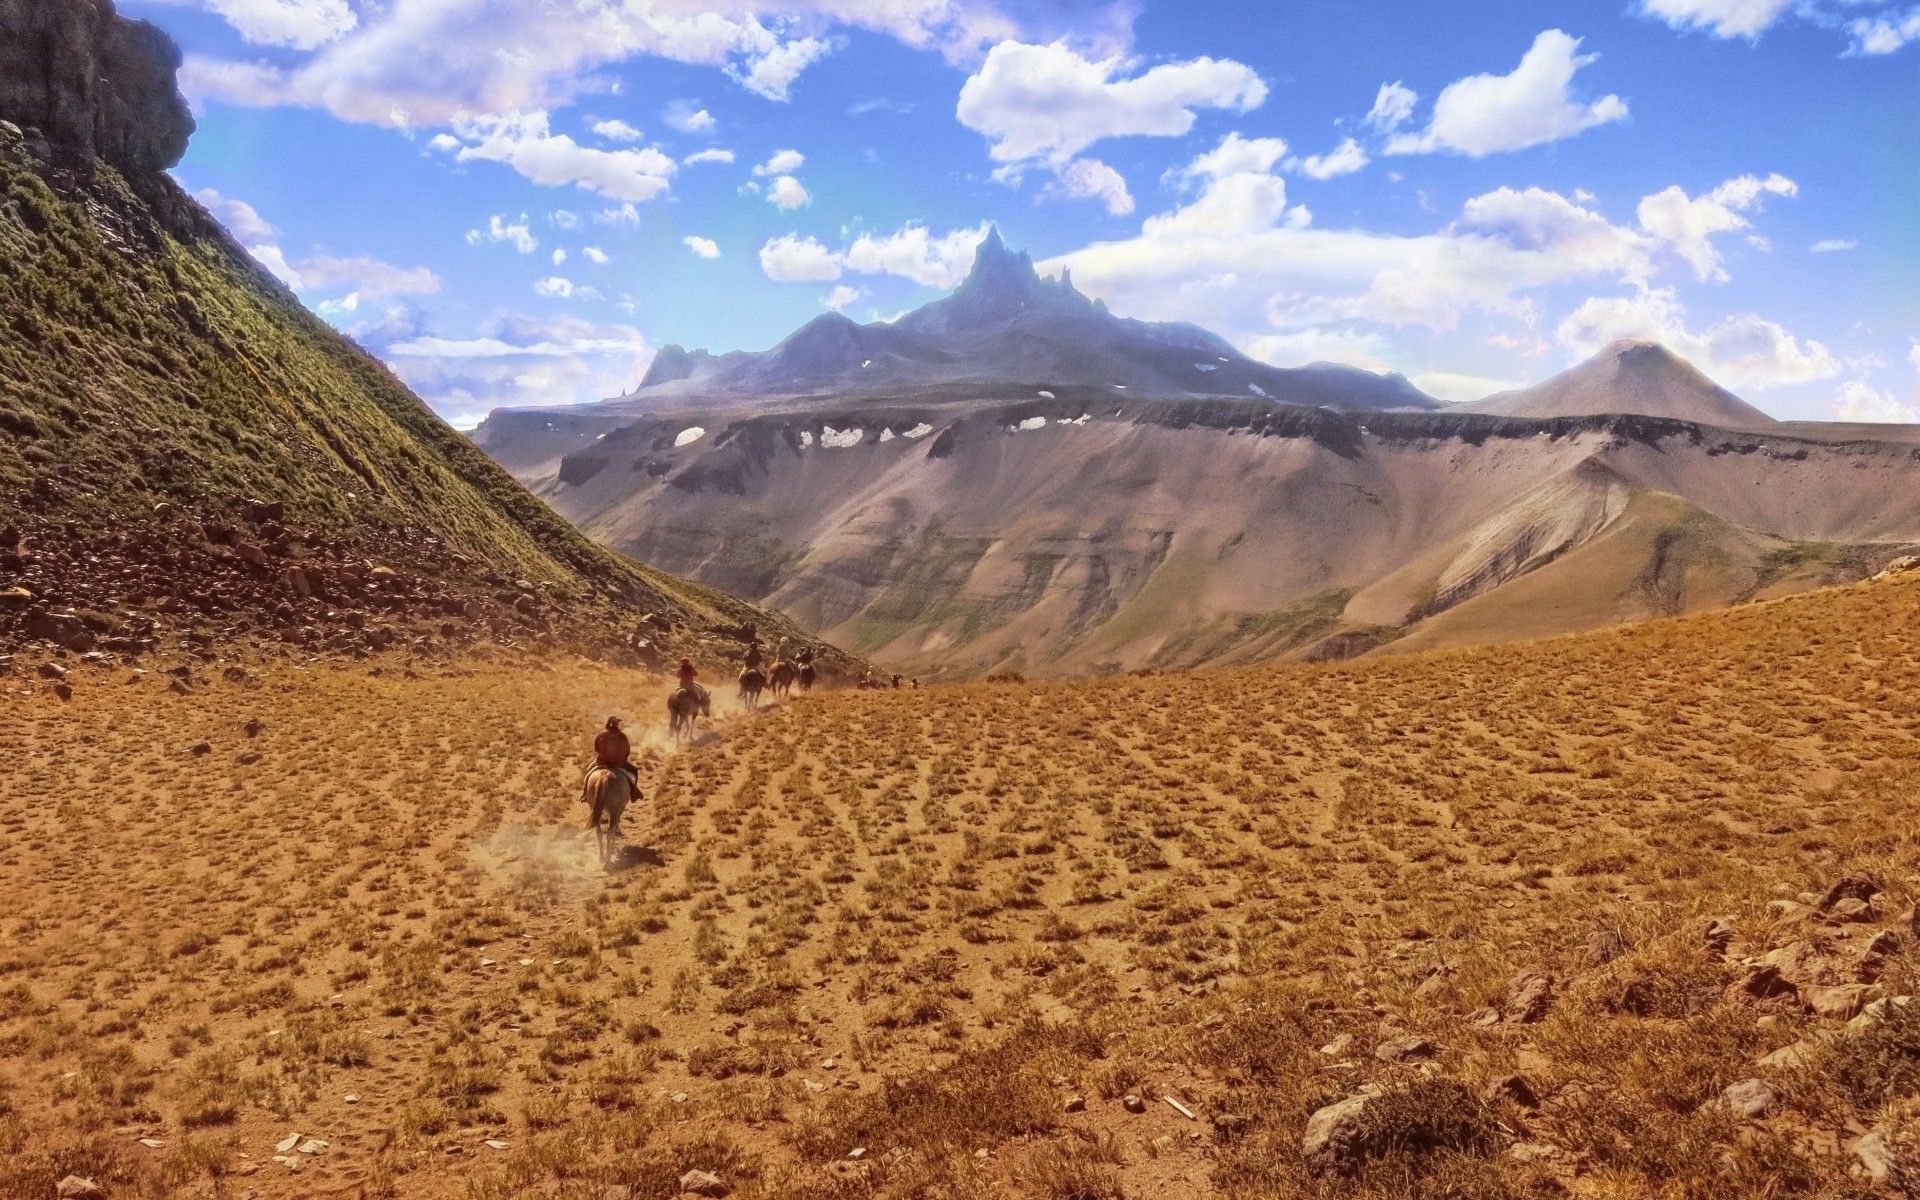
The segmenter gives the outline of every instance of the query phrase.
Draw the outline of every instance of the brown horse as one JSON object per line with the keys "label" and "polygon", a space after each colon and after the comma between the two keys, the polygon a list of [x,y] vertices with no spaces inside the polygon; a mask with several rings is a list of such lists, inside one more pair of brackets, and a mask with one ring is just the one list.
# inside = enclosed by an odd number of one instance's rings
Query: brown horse
{"label": "brown horse", "polygon": [[810,663],[805,663],[799,668],[798,681],[802,693],[810,692],[814,686],[816,678],[815,667]]}
{"label": "brown horse", "polygon": [[741,704],[750,711],[757,710],[761,695],[768,682],[766,674],[756,667],[747,667],[739,677],[739,697]]}
{"label": "brown horse", "polygon": [[697,720],[701,717],[711,718],[711,698],[707,690],[693,683],[681,687],[670,695],[667,701],[670,734],[677,745],[690,743],[698,737]]}
{"label": "brown horse", "polygon": [[638,788],[627,771],[596,766],[588,772],[584,783],[583,800],[590,805],[590,823],[595,832],[602,866],[609,864],[621,838],[621,818],[629,803],[639,798]]}
{"label": "brown horse", "polygon": [[774,663],[770,678],[771,691],[776,699],[783,699],[789,694],[797,675],[794,665],[784,660]]}

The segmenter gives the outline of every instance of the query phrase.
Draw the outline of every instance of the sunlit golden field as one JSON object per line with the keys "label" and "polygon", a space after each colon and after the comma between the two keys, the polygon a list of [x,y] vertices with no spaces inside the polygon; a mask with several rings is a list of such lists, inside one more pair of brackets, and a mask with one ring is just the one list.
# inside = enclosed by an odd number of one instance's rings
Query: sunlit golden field
{"label": "sunlit golden field", "polygon": [[[70,703],[14,674],[0,688],[0,1196],[44,1198],[71,1172],[123,1195],[669,1198],[708,1171],[734,1196],[1754,1197],[1908,1195],[1920,1109],[1920,1005],[1866,1004],[1917,990],[1911,911],[1920,883],[1918,580],[1877,583],[1553,642],[1341,665],[801,697],[748,717],[718,688],[716,733],[681,754],[664,746],[659,678],[566,661],[551,669],[266,669],[259,680],[176,695],[117,671],[75,672]],[[654,732],[622,861],[602,872],[577,797],[590,737],[613,711]],[[1338,1153],[1302,1152],[1313,1112],[1364,1095]],[[1729,1085],[1758,1078],[1775,1094],[1751,1116],[1719,1099]]]}

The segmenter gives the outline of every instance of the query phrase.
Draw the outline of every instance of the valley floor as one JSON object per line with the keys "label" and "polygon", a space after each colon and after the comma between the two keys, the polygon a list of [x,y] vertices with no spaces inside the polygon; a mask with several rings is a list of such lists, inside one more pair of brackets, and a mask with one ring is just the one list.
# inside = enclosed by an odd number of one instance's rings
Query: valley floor
{"label": "valley floor", "polygon": [[1920,1005],[1873,1002],[1920,991],[1910,910],[1920,889],[1919,576],[1554,641],[1325,666],[807,697],[723,721],[699,747],[645,746],[647,801],[628,814],[630,849],[611,873],[599,869],[576,796],[586,746],[609,712],[660,730],[659,678],[597,666],[270,670],[182,695],[102,669],[75,669],[70,702],[17,673],[0,685],[0,1197],[45,1199],[69,1172],[120,1195],[666,1198],[687,1189],[745,1197],[1868,1196],[1910,1189],[1920,1111]]}

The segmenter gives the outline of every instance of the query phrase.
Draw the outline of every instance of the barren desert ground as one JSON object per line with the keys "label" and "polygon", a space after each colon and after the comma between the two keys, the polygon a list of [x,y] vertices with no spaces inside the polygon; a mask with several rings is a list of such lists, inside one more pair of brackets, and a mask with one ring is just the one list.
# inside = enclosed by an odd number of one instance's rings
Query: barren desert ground
{"label": "barren desert ground", "polygon": [[568,660],[540,666],[268,665],[233,683],[216,666],[185,696],[126,669],[75,669],[69,702],[21,669],[0,687],[0,1196],[42,1199],[70,1172],[124,1195],[658,1198],[688,1191],[744,1197],[1832,1197],[1900,1194],[1920,1112],[1920,966],[1909,915],[1920,886],[1918,575],[1556,641],[1335,665],[798,697],[746,716],[719,690],[716,728],[693,749],[645,744],[646,801],[628,813],[628,848],[603,872],[585,830],[577,783],[590,738],[610,712],[659,731],[660,679]]}

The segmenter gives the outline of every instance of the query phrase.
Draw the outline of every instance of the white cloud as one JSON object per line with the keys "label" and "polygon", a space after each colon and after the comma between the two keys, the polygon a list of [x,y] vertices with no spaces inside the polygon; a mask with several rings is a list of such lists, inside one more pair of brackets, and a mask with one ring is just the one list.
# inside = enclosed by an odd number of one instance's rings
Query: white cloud
{"label": "white cloud", "polygon": [[840,284],[833,289],[821,300],[824,306],[835,311],[841,311],[857,300],[868,294],[866,289]]}
{"label": "white cloud", "polygon": [[768,278],[780,282],[836,280],[840,277],[842,270],[841,258],[811,236],[802,238],[794,233],[768,240],[759,251],[759,262]]}
{"label": "white cloud", "polygon": [[1134,135],[1175,136],[1186,134],[1196,121],[1196,109],[1217,108],[1244,113],[1264,101],[1268,88],[1250,68],[1234,61],[1205,58],[1156,66],[1133,78],[1114,79],[1124,64],[1119,57],[1090,62],[1061,42],[1038,46],[1005,40],[991,49],[981,67],[962,87],[956,111],[959,121],[990,139],[990,157],[1003,164],[1043,159],[1057,165],[1066,163],[1086,147],[1103,138]]}
{"label": "white cloud", "polygon": [[568,253],[564,248],[556,247],[551,254],[551,260],[553,264],[557,266],[562,264],[567,261]]}
{"label": "white cloud", "polygon": [[477,244],[483,240],[495,243],[508,242],[521,254],[530,254],[538,247],[538,241],[530,232],[530,224],[527,215],[522,213],[517,222],[510,222],[500,215],[491,216],[486,231],[472,229],[465,237],[470,244]]}
{"label": "white cloud", "polygon": [[597,224],[637,229],[640,223],[639,212],[633,203],[628,202],[616,207],[611,207],[601,210],[592,217],[593,222]]}
{"label": "white cloud", "polygon": [[1644,290],[1631,297],[1598,297],[1587,300],[1557,326],[1555,337],[1561,344],[1581,356],[1591,355],[1609,343],[1623,339],[1649,339],[1659,341],[1686,358],[1724,386],[1737,390],[1761,390],[1831,378],[1840,372],[1840,365],[1823,344],[1808,339],[1804,344],[1778,324],[1751,313],[1730,316],[1698,333],[1687,328],[1684,309],[1671,288]]}
{"label": "white cloud", "polygon": [[595,122],[591,127],[594,133],[608,140],[622,142],[634,142],[640,139],[643,132],[624,121],[617,118]]}
{"label": "white cloud", "polygon": [[1879,392],[1866,383],[1859,381],[1850,381],[1842,385],[1841,392],[1833,404],[1840,421],[1858,422],[1920,424],[1920,406],[1901,403],[1893,395]]}
{"label": "white cloud", "polygon": [[390,363],[414,390],[457,425],[467,427],[492,408],[532,404],[558,404],[588,402],[624,392],[641,378],[652,352],[641,332],[627,325],[596,325],[565,314],[539,320],[516,316],[490,321],[472,336],[453,338],[432,335],[410,314],[390,314],[385,321],[348,331]]}
{"label": "white cloud", "polygon": [[751,58],[744,70],[734,70],[734,77],[749,90],[771,100],[784,101],[788,99],[791,85],[806,66],[826,55],[831,50],[831,43],[823,39],[808,37],[778,43]]}
{"label": "white cloud", "polygon": [[713,132],[718,125],[714,117],[705,109],[686,101],[676,101],[668,106],[663,118],[670,127],[685,134],[704,134]]}
{"label": "white cloud", "polygon": [[1627,117],[1627,104],[1614,94],[1590,103],[1575,99],[1570,88],[1576,71],[1596,60],[1597,55],[1577,56],[1580,41],[1555,28],[1539,34],[1515,71],[1503,76],[1483,74],[1464,78],[1447,86],[1436,101],[1429,126],[1423,133],[1395,135],[1386,145],[1388,155],[1447,151],[1474,157],[1518,150],[1571,137],[1591,128]]}
{"label": "white cloud", "polygon": [[1389,133],[1396,129],[1410,117],[1418,99],[1417,94],[1398,81],[1381,85],[1373,105],[1365,119],[1368,125],[1383,133]]}
{"label": "white cloud", "polygon": [[1516,389],[1523,386],[1523,382],[1468,374],[1430,370],[1412,376],[1411,381],[1416,387],[1439,400],[1451,403],[1464,403],[1481,399],[1498,392]]}
{"label": "white cloud", "polygon": [[1698,279],[1728,279],[1718,251],[1711,241],[1714,235],[1750,229],[1750,223],[1738,213],[1754,207],[1763,194],[1797,196],[1797,184],[1783,176],[1774,173],[1763,180],[1751,175],[1730,180],[1703,196],[1691,198],[1677,185],[1642,200],[1638,207],[1638,218],[1642,227],[1665,242],[1693,267]]}
{"label": "white cloud", "polygon": [[311,50],[330,42],[356,27],[358,19],[345,0],[205,0],[206,8],[225,19],[249,43]]}
{"label": "white cloud", "polygon": [[1369,164],[1369,157],[1355,139],[1347,138],[1333,151],[1325,155],[1308,157],[1298,163],[1298,167],[1301,172],[1318,181],[1323,181],[1357,172]]}
{"label": "white cloud", "polygon": [[1797,0],[1642,0],[1640,12],[1663,21],[1677,30],[1703,30],[1719,38],[1755,38],[1795,4]]}
{"label": "white cloud", "polygon": [[611,262],[611,257],[598,247],[588,246],[583,248],[582,253],[588,260],[597,265],[606,265]]}
{"label": "white cloud", "polygon": [[575,285],[568,279],[558,276],[552,276],[535,282],[533,286],[536,293],[544,297],[561,298],[570,298],[576,293]]}
{"label": "white cloud", "polygon": [[788,210],[808,204],[811,200],[811,196],[804,186],[792,175],[782,175],[773,181],[769,188],[766,199],[781,209]]}
{"label": "white cloud", "polygon": [[735,159],[734,151],[725,149],[711,148],[690,154],[682,160],[683,165],[692,165],[708,163],[732,163]]}
{"label": "white cloud", "polygon": [[1810,252],[1815,254],[1849,251],[1857,248],[1859,244],[1857,240],[1847,239],[1825,239],[1813,243],[1809,248]]}
{"label": "white cloud", "polygon": [[1239,173],[1265,173],[1271,171],[1287,152],[1287,144],[1279,138],[1244,139],[1236,132],[1229,132],[1215,149],[1197,157],[1181,171],[1184,177],[1216,179]]}
{"label": "white cloud", "polygon": [[947,289],[961,281],[971,268],[976,248],[986,235],[987,227],[984,223],[971,229],[957,229],[937,237],[923,226],[909,225],[884,238],[865,234],[849,247],[843,258],[845,267],[864,274],[891,274],[909,279],[924,286]]}
{"label": "white cloud", "polygon": [[205,188],[194,192],[195,199],[218,219],[237,240],[246,241],[266,242],[278,236],[278,231],[258,214],[250,204],[240,200],[224,196],[215,189]]}
{"label": "white cloud", "polygon": [[361,300],[376,300],[395,296],[437,293],[441,285],[437,276],[427,267],[400,268],[369,257],[341,258],[318,256],[302,260],[296,268],[301,281],[297,286],[305,290],[351,289]]}
{"label": "white cloud", "polygon": [[286,260],[280,248],[271,244],[260,244],[247,247],[248,253],[278,279],[289,287],[298,290],[304,286],[304,282],[298,272]]}
{"label": "white cloud", "polygon": [[1056,182],[1047,189],[1050,193],[1072,198],[1094,199],[1100,201],[1110,215],[1124,215],[1133,211],[1135,204],[1124,178],[1110,166],[1096,159],[1081,157],[1058,168]]}
{"label": "white cloud", "polygon": [[1383,338],[1376,334],[1343,329],[1306,329],[1284,333],[1261,335],[1250,340],[1244,348],[1249,356],[1277,367],[1294,367],[1320,362],[1340,363],[1379,373],[1389,371],[1389,350]]}
{"label": "white cloud", "polygon": [[1848,27],[1853,40],[1848,53],[1853,56],[1878,56],[1894,53],[1909,43],[1920,39],[1920,6],[1900,15],[1855,19]]}
{"label": "white cloud", "polygon": [[717,245],[713,240],[698,236],[687,236],[682,239],[684,244],[690,248],[698,257],[705,259],[713,259],[719,257],[720,251]]}
{"label": "white cloud", "polygon": [[569,210],[557,210],[549,214],[549,222],[557,228],[570,231],[578,230],[581,226],[581,221],[577,214]]}
{"label": "white cloud", "polygon": [[761,177],[790,174],[804,165],[805,157],[802,153],[794,149],[783,149],[777,151],[764,163],[755,166],[751,173]]}
{"label": "white cloud", "polygon": [[538,110],[526,113],[514,112],[498,116],[455,116],[453,131],[467,143],[457,153],[458,160],[481,159],[505,163],[529,180],[547,186],[573,185],[617,200],[648,201],[665,191],[678,164],[670,157],[652,148],[609,151],[581,146],[566,134],[551,134],[547,112]]}

